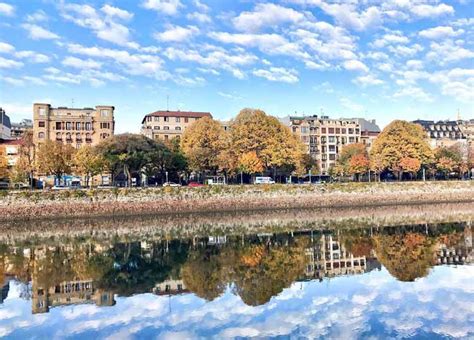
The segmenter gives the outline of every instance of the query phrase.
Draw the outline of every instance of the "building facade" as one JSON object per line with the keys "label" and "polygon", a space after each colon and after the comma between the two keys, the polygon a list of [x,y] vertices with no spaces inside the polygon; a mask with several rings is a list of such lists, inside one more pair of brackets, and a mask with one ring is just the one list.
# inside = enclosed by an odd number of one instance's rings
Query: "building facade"
{"label": "building facade", "polygon": [[21,140],[14,139],[12,140],[0,140],[0,152],[5,154],[5,156],[7,160],[7,164],[9,168],[11,168],[16,164],[19,157],[19,153],[21,144]]}
{"label": "building facade", "polygon": [[187,127],[199,119],[205,117],[213,118],[210,112],[175,111],[156,111],[145,116],[142,121],[141,133],[147,137],[156,140],[170,140],[175,137],[179,137],[183,134]]}
{"label": "building facade", "polygon": [[18,139],[22,138],[25,132],[25,131],[29,130],[33,128],[33,121],[30,119],[23,119],[21,122],[17,123],[11,123],[11,138]]}
{"label": "building facade", "polygon": [[373,141],[381,131],[374,121],[370,121],[360,118],[351,118],[331,119],[327,116],[323,116],[319,117],[315,115],[313,116],[292,116],[282,119],[283,123],[289,126],[292,132],[297,135],[306,146],[307,151],[317,162],[320,168],[321,174],[326,175],[334,165],[343,146],[355,143],[365,143],[369,149]]}
{"label": "building facade", "polygon": [[9,116],[8,116],[4,110],[0,107],[0,140],[5,139],[10,139],[11,133],[11,125]]}
{"label": "building facade", "polygon": [[57,141],[69,144],[78,149],[81,145],[95,145],[114,134],[115,121],[114,120],[114,106],[97,106],[95,108],[72,108],[62,107],[54,108],[49,104],[35,103],[33,107],[33,142],[37,145],[47,140]]}
{"label": "building facade", "polygon": [[462,125],[462,121],[447,121],[449,120],[434,122],[436,121],[422,120],[416,120],[412,122],[421,125],[425,131],[430,143],[431,148],[444,147],[450,147],[458,143],[463,144],[467,144],[467,137],[464,133],[460,126]]}

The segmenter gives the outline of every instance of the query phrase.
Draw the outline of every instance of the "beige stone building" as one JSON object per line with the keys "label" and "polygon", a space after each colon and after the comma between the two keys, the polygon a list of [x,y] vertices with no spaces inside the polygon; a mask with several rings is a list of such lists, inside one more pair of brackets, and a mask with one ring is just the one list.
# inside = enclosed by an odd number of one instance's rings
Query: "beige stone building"
{"label": "beige stone building", "polygon": [[334,165],[343,146],[355,143],[364,143],[369,148],[374,140],[380,132],[380,130],[374,121],[370,121],[360,118],[351,118],[331,119],[327,116],[320,117],[316,116],[292,116],[282,119],[283,123],[289,126],[292,132],[300,137],[301,141],[306,145],[307,151],[318,163],[320,167],[320,172],[324,175],[328,174],[330,168]]}
{"label": "beige stone building", "polygon": [[62,107],[54,108],[49,104],[34,103],[33,108],[33,121],[34,143],[37,145],[47,140],[58,141],[69,144],[78,149],[81,145],[95,145],[114,134],[115,121],[114,120],[114,106],[97,106],[94,108],[72,108]]}
{"label": "beige stone building", "polygon": [[156,111],[145,116],[142,121],[141,133],[149,138],[157,140],[171,140],[172,138],[181,136],[188,126],[197,120],[204,117],[212,117],[211,113],[207,112],[176,111]]}

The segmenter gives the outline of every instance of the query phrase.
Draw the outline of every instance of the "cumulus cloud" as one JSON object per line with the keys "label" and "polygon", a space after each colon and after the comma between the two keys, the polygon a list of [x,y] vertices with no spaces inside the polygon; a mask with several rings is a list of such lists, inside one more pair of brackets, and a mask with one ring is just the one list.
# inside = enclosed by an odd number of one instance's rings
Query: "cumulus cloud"
{"label": "cumulus cloud", "polygon": [[100,69],[102,65],[102,64],[98,62],[91,59],[86,60],[74,57],[66,57],[62,62],[63,66],[68,66],[73,68],[82,69]]}
{"label": "cumulus cloud", "polygon": [[264,78],[268,80],[276,82],[295,83],[299,81],[298,74],[296,70],[292,69],[288,69],[280,67],[271,67],[268,69],[257,69],[252,72],[255,76]]}
{"label": "cumulus cloud", "polygon": [[50,31],[38,25],[26,23],[21,25],[24,29],[28,31],[29,37],[34,40],[50,40],[59,39],[59,37],[57,34]]}
{"label": "cumulus cloud", "polygon": [[6,3],[1,2],[3,3],[0,3],[0,15],[9,16],[13,16],[15,12],[15,8],[11,5]]}
{"label": "cumulus cloud", "polygon": [[0,68],[10,69],[11,68],[21,68],[24,64],[21,62],[13,60],[0,57]]}
{"label": "cumulus cloud", "polygon": [[15,47],[12,45],[7,43],[1,42],[0,43],[0,53],[11,53],[15,51]]}
{"label": "cumulus cloud", "polygon": [[273,27],[285,23],[294,23],[303,20],[305,15],[293,9],[270,3],[261,3],[256,5],[253,11],[247,12],[243,12],[233,19],[232,21],[236,29],[246,32],[256,32],[265,27]]}
{"label": "cumulus cloud", "polygon": [[456,30],[449,26],[437,26],[439,27],[434,27],[429,29],[423,30],[419,32],[419,36],[429,39],[443,39],[445,38],[457,36],[465,32],[462,29]]}
{"label": "cumulus cloud", "polygon": [[354,82],[363,86],[376,85],[380,85],[384,83],[385,82],[380,79],[379,79],[373,75],[369,74],[368,75],[362,76],[357,77],[354,81]]}
{"label": "cumulus cloud", "polygon": [[180,0],[147,0],[143,1],[142,6],[147,9],[154,10],[161,13],[168,15],[174,15],[178,13],[179,8],[180,8],[184,7],[181,2]]}
{"label": "cumulus cloud", "polygon": [[166,42],[181,42],[189,40],[200,32],[196,26],[188,26],[186,27],[169,25],[166,31],[157,33],[153,35],[155,39]]}
{"label": "cumulus cloud", "polygon": [[347,70],[352,71],[359,71],[366,72],[369,70],[367,66],[362,62],[358,60],[348,60],[343,63],[343,67]]}

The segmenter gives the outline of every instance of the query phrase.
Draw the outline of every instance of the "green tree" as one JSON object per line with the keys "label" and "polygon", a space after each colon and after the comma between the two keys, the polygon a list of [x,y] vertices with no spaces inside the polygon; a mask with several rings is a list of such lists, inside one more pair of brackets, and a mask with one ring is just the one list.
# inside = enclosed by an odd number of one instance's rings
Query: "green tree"
{"label": "green tree", "polygon": [[395,120],[386,127],[384,129],[374,142],[371,151],[371,158],[380,159],[380,163],[384,168],[397,173],[400,179],[402,174],[405,170],[401,164],[403,158],[416,159],[422,165],[429,165],[432,161],[433,157],[433,153],[428,143],[426,134],[420,125],[399,120]]}
{"label": "green tree", "polygon": [[359,177],[359,175],[367,172],[369,168],[369,161],[366,146],[360,143],[353,144],[349,144],[343,147],[342,148],[337,160],[334,170],[337,174],[342,175],[355,175]]}
{"label": "green tree", "polygon": [[58,183],[60,182],[62,175],[69,174],[72,172],[73,164],[73,158],[76,150],[70,145],[48,140],[38,146],[36,161],[36,167],[40,173],[47,175],[54,175]]}

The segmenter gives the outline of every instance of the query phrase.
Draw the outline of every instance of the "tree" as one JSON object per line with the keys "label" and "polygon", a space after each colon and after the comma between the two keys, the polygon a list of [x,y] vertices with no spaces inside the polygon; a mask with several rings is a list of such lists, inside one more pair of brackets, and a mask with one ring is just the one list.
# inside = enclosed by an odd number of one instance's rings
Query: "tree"
{"label": "tree", "polygon": [[34,185],[33,181],[34,173],[36,170],[36,166],[35,162],[36,156],[36,150],[35,146],[33,142],[33,130],[26,130],[24,133],[19,146],[18,153],[18,158],[12,171],[12,175],[14,182],[18,183],[23,182],[29,181],[31,186]]}
{"label": "tree", "polygon": [[94,176],[102,173],[106,165],[106,161],[104,157],[94,148],[88,145],[84,145],[75,153],[73,161],[74,165],[74,169],[76,173],[85,177],[86,186],[89,186],[89,180]]}
{"label": "tree", "polygon": [[462,152],[459,146],[455,145],[451,147],[440,147],[435,150],[435,165],[437,170],[443,172],[446,177],[453,171],[458,171],[461,176],[463,171],[467,166],[462,167],[464,162]]}
{"label": "tree", "polygon": [[256,152],[247,152],[240,157],[239,162],[239,167],[243,172],[251,174],[259,173],[263,171],[263,165],[260,159],[257,157]]}
{"label": "tree", "polygon": [[157,142],[142,135],[134,134],[123,134],[119,135],[116,135],[101,142],[97,147],[98,152],[108,161],[109,169],[115,177],[122,172],[126,175],[128,185],[131,186],[132,176],[139,176],[141,173],[144,167],[149,161],[148,154],[157,148],[158,142]]}
{"label": "tree", "polygon": [[232,123],[230,132],[231,136],[231,147],[236,155],[254,154],[259,160],[265,170],[273,169],[275,175],[278,169],[285,169],[293,171],[299,167],[302,168],[303,155],[305,154],[304,145],[291,133],[290,129],[279,122],[275,117],[269,116],[262,110],[248,109],[243,109],[237,116]]}
{"label": "tree", "polygon": [[419,159],[409,157],[405,157],[400,160],[400,166],[401,170],[410,174],[411,178],[413,178],[413,175],[417,173],[420,170],[421,164]]}
{"label": "tree", "polygon": [[348,144],[342,148],[337,161],[334,168],[334,172],[340,175],[350,175],[359,177],[359,175],[364,173],[368,171],[369,167],[369,161],[365,144],[357,143],[354,144]]}
{"label": "tree", "polygon": [[360,179],[360,175],[366,173],[369,169],[370,162],[367,156],[362,154],[358,154],[351,157],[349,163],[349,172],[350,174],[355,175]]}
{"label": "tree", "polygon": [[162,182],[167,172],[179,175],[179,173],[185,171],[187,166],[187,162],[186,159],[179,149],[179,139],[175,138],[172,142],[166,144],[158,141],[153,149],[145,155],[147,161],[143,169],[143,171],[148,178],[160,174]]}
{"label": "tree", "polygon": [[188,160],[190,169],[197,172],[208,172],[216,173],[219,167],[219,157],[224,148],[225,131],[221,124],[209,117],[203,117],[192,124],[186,129],[181,138],[181,147],[185,156]]}
{"label": "tree", "polygon": [[0,179],[5,179],[9,177],[8,164],[8,162],[6,156],[6,150],[4,146],[0,145]]}
{"label": "tree", "polygon": [[38,172],[48,175],[54,175],[58,184],[59,182],[60,184],[61,178],[64,174],[71,173],[73,165],[73,157],[76,150],[71,145],[49,140],[48,140],[38,146],[38,151],[36,161]]}
{"label": "tree", "polygon": [[401,164],[402,159],[407,158],[415,159],[419,161],[420,165],[426,165],[430,164],[433,158],[433,154],[428,143],[426,134],[420,125],[399,120],[395,120],[386,127],[384,129],[374,142],[371,151],[371,158],[379,158],[383,168],[397,173],[400,180],[403,171],[405,171]]}

